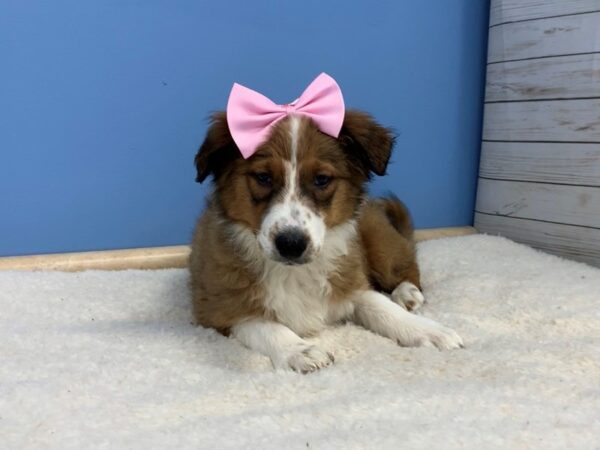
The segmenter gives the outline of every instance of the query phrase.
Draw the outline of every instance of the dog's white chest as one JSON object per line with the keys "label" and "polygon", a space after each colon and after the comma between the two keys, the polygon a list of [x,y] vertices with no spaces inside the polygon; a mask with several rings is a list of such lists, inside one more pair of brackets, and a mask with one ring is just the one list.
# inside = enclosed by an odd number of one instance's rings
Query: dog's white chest
{"label": "dog's white chest", "polygon": [[329,275],[337,270],[339,259],[348,254],[348,244],[356,235],[355,222],[351,221],[327,232],[323,250],[316,260],[308,264],[297,266],[287,266],[269,261],[265,263],[263,276],[265,291],[265,307],[275,314],[277,321],[287,326],[299,335],[307,335],[317,332],[327,325],[348,317],[353,313],[353,304],[348,301],[333,304],[330,300],[332,288],[329,282]]}
{"label": "dog's white chest", "polygon": [[303,337],[317,332],[327,325],[348,317],[353,313],[354,306],[350,301],[331,303],[332,287],[328,280],[330,274],[338,270],[339,260],[348,254],[348,246],[356,237],[356,223],[352,220],[327,231],[322,250],[312,262],[295,266],[288,266],[265,258],[254,235],[243,228],[234,228],[234,237],[246,254],[249,261],[253,262],[257,277],[261,278],[264,291],[264,307],[275,316],[275,320]]}
{"label": "dog's white chest", "polygon": [[287,326],[299,335],[306,335],[314,333],[322,329],[329,320],[329,297],[331,293],[331,287],[327,279],[326,273],[321,272],[318,267],[311,265],[291,267],[278,264],[270,267],[265,275],[265,307],[275,314],[277,321]]}

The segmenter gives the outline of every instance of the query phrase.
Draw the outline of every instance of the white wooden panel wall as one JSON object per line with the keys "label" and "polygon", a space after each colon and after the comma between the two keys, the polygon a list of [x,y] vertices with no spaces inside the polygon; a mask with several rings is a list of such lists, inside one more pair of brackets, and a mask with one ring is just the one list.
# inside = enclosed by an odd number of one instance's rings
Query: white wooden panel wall
{"label": "white wooden panel wall", "polygon": [[[513,238],[518,237],[519,241],[550,253],[579,260],[597,266],[600,259],[600,230],[596,228],[585,228],[547,222],[534,221],[511,217],[496,216],[476,213],[475,219],[488,233],[508,236]],[[544,239],[539,239],[541,234]]]}
{"label": "white wooden panel wall", "polygon": [[[532,21],[513,22],[490,28],[488,46],[488,62],[492,63],[505,61],[564,55],[596,52],[600,43],[600,34],[598,30],[598,21],[600,17],[600,12],[531,20]],[[564,0],[567,4],[569,0]]]}
{"label": "white wooden panel wall", "polygon": [[490,8],[490,26],[496,26],[503,23],[524,21],[533,19],[566,15],[571,15],[590,12],[600,11],[600,0],[539,0],[535,1],[521,0],[512,0],[496,1],[492,0]]}
{"label": "white wooden panel wall", "polygon": [[487,79],[481,162],[475,220],[475,225],[480,231],[503,235],[546,251],[600,266],[600,0],[491,0]]}
{"label": "white wooden panel wall", "polygon": [[489,64],[487,70],[487,102],[518,100],[569,99],[595,97],[600,97],[600,53],[589,53],[589,54],[554,57]]}
{"label": "white wooden panel wall", "polygon": [[485,120],[483,130],[483,139],[489,141],[499,141],[497,140],[547,142],[551,141],[568,142],[600,142],[600,98],[594,99],[561,100],[487,103],[484,109],[484,116],[494,120]]}
{"label": "white wooden panel wall", "polygon": [[517,181],[495,180],[480,178],[478,183],[480,191],[477,203],[477,211],[481,213],[538,220],[589,227],[598,226],[598,215],[600,211],[600,195],[597,187],[562,185]]}
{"label": "white wooden panel wall", "polygon": [[592,143],[583,143],[509,142],[482,142],[482,153],[486,156],[480,160],[480,176],[489,179],[534,181],[533,182],[591,186],[600,187],[600,145]]}

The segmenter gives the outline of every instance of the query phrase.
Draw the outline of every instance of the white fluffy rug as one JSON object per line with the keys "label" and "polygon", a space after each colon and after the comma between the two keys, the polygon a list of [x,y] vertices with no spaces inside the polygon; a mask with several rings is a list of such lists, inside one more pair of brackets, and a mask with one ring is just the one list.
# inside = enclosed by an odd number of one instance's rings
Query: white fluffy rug
{"label": "white fluffy rug", "polygon": [[472,236],[426,242],[419,245],[425,292],[429,302],[422,313],[454,328],[465,339],[466,349],[442,353],[432,348],[407,349],[350,324],[326,331],[319,339],[336,354],[335,365],[311,375],[273,372],[267,359],[212,331],[190,326],[186,270],[61,273],[0,273],[0,448],[224,449],[395,448],[600,448],[600,270],[541,253],[498,237]]}

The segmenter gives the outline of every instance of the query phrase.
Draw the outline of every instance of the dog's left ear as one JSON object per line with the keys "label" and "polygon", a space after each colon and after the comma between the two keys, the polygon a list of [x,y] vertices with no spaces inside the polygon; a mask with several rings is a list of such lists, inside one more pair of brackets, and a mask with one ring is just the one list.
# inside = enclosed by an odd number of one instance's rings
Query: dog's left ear
{"label": "dog's left ear", "polygon": [[380,176],[385,175],[387,166],[391,155],[395,137],[391,130],[380,125],[368,114],[360,111],[352,110],[348,110],[345,114],[343,125],[340,134],[339,139],[342,144],[365,168],[367,173],[372,172]]}

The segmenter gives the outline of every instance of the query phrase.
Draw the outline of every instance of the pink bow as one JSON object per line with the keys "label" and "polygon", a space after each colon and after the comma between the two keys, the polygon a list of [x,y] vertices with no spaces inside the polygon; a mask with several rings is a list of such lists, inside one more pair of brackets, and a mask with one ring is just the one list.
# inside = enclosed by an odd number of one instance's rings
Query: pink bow
{"label": "pink bow", "polygon": [[344,101],[340,88],[334,79],[325,73],[321,73],[306,89],[299,98],[290,104],[278,105],[263,95],[234,82],[229,98],[227,108],[227,120],[230,132],[242,155],[246,159],[256,152],[258,147],[268,139],[271,128],[289,114],[296,114],[306,116],[312,119],[323,133],[337,138],[341,129],[344,118]]}

